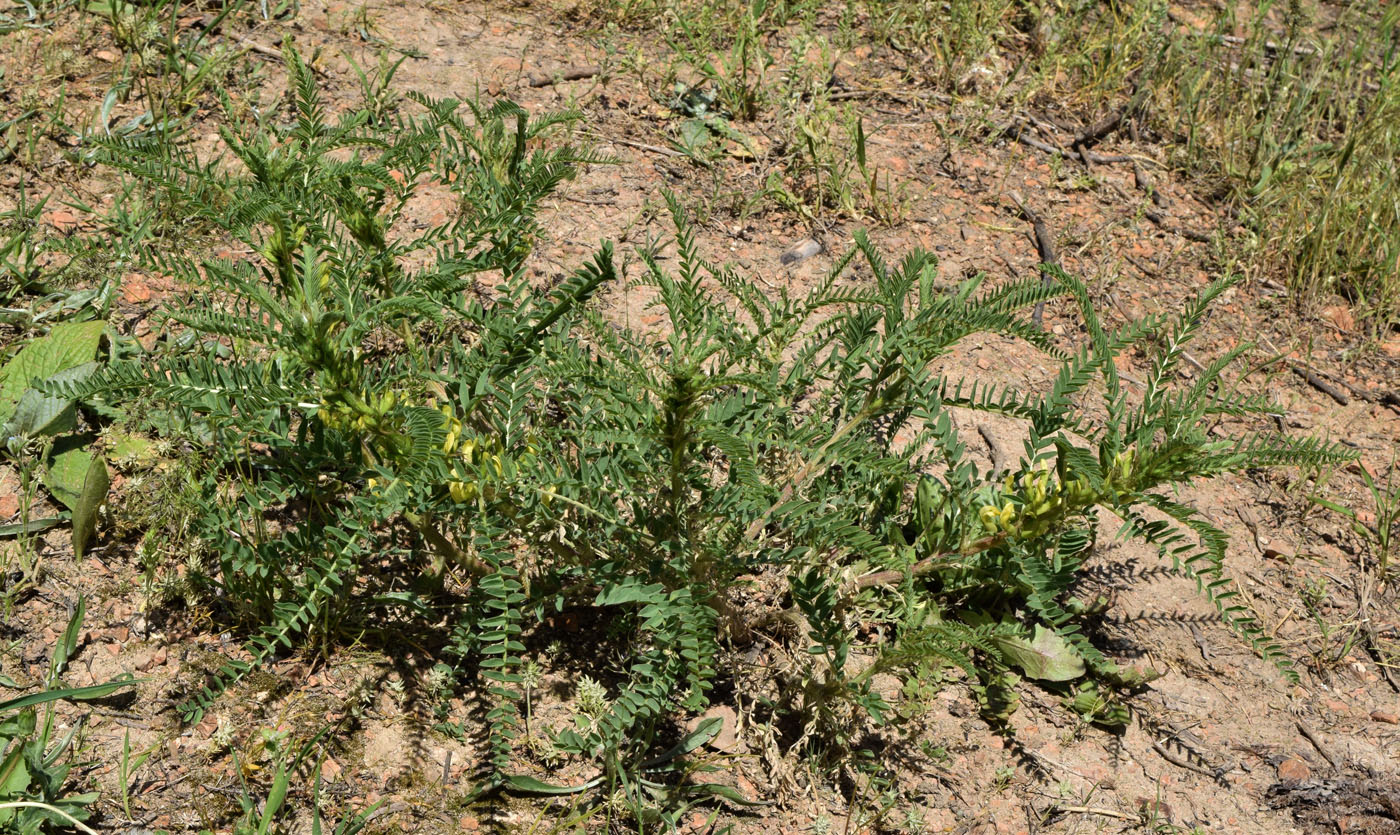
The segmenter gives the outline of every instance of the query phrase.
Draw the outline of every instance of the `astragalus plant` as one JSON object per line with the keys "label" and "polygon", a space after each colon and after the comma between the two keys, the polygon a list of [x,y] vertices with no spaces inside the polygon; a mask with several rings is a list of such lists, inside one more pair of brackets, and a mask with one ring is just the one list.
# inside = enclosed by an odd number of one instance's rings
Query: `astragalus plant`
{"label": "astragalus plant", "polygon": [[[890,266],[864,236],[819,285],[797,298],[703,260],[674,200],[675,266],[647,253],[637,283],[664,316],[652,331],[622,328],[588,302],[615,275],[609,248],[555,288],[532,288],[524,274],[537,205],[587,154],[538,148],[540,127],[510,104],[477,109],[415,96],[422,113],[383,130],[358,113],[328,122],[307,69],[289,54],[297,110],[291,130],[246,123],[224,133],[243,170],[138,146],[112,145],[109,160],[257,253],[248,261],[192,260],[161,239],[134,244],[145,257],[206,292],[169,315],[195,336],[188,350],[112,367],[65,391],[70,398],[123,389],[184,409],[206,454],[204,535],[219,557],[220,600],[250,627],[249,659],[229,661],[221,685],[277,652],[354,635],[422,633],[489,702],[488,785],[563,792],[512,773],[527,640],[557,610],[587,611],[597,627],[577,652],[596,651],[599,693],[589,714],[551,740],[556,751],[598,761],[600,777],[642,809],[685,742],[658,756],[676,712],[703,710],[726,667],[726,641],[757,630],[798,651],[783,699],[769,709],[798,716],[807,737],[848,745],[855,722],[887,713],[873,676],[961,666],[994,716],[1014,706],[1013,672],[1061,690],[1078,712],[1099,723],[1122,721],[1115,694],[1145,678],[1109,660],[1082,627],[1097,605],[1078,596],[1083,567],[1104,525],[1152,544],[1214,604],[1224,622],[1289,674],[1288,661],[1239,602],[1225,568],[1225,534],[1172,492],[1201,480],[1260,466],[1332,464],[1348,456],[1333,445],[1253,431],[1266,402],[1237,395],[1224,377],[1241,346],[1180,385],[1177,365],[1227,279],[1209,286],[1176,317],[1154,317],[1106,331],[1079,281],[939,284],[934,256],[919,251]],[[942,361],[959,341],[978,333],[1022,339],[1060,367],[1050,390],[1033,394],[964,380]],[[959,408],[1011,416],[1024,428],[1023,456],[1010,474],[979,470],[950,419]],[[403,206],[427,182],[456,190],[465,209],[454,222],[416,235],[403,231]],[[1055,297],[1077,304],[1088,336],[1063,349],[1021,313]],[[739,599],[745,584],[761,580],[786,588],[777,617],[758,621]],[[1113,359],[1132,349],[1151,355],[1143,390],[1124,387]],[[1243,434],[1224,440],[1207,431],[1228,416]],[[217,695],[212,686],[186,705],[196,715]],[[838,282],[859,258],[861,281]],[[857,631],[859,619],[884,622],[880,630]]]}

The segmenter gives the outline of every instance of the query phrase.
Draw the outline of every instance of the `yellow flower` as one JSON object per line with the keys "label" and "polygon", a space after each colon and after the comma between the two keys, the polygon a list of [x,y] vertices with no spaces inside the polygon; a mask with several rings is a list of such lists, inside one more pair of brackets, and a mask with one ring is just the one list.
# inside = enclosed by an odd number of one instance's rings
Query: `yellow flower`
{"label": "yellow flower", "polygon": [[998,520],[1002,528],[1009,531],[1011,527],[1011,523],[1015,515],[1015,507],[1011,502],[1007,502],[1001,510],[998,516]]}
{"label": "yellow flower", "polygon": [[996,531],[998,528],[998,512],[994,505],[986,505],[980,508],[979,517],[984,527],[991,531]]}

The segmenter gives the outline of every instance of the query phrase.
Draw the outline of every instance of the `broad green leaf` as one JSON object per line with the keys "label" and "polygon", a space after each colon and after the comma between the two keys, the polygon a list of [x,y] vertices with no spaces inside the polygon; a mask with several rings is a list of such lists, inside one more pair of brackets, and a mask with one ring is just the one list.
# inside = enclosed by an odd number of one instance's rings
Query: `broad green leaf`
{"label": "broad green leaf", "polygon": [[152,465],[158,460],[156,445],[149,439],[140,435],[126,432],[117,432],[109,437],[108,450],[115,464],[120,467],[134,465],[140,467]]}
{"label": "broad green leaf", "polygon": [[[76,409],[73,402],[63,398],[50,396],[30,387],[22,393],[11,417],[5,425],[3,434],[34,438],[57,435],[75,429],[77,425]],[[58,372],[45,379],[50,382],[78,382],[92,375],[99,367],[97,362],[87,362]]]}
{"label": "broad green leaf", "polygon": [[9,419],[3,425],[3,435],[30,439],[54,435],[77,428],[76,411],[73,403],[69,400],[47,396],[34,389],[28,389],[22,393]]}
{"label": "broad green leaf", "polygon": [[146,681],[143,679],[135,679],[128,676],[97,685],[92,685],[84,687],[49,690],[31,694],[0,703],[0,714],[30,706],[62,700],[75,701],[83,701],[104,698],[122,688]]}
{"label": "broad green leaf", "polygon": [[24,392],[31,387],[33,381],[45,379],[57,373],[91,361],[96,354],[106,323],[102,321],[66,322],[55,325],[48,334],[27,344],[0,369],[0,422],[8,422]]}
{"label": "broad green leaf", "polygon": [[105,18],[118,17],[135,13],[132,5],[121,0],[95,0],[95,2],[87,3],[83,8],[88,12]]}
{"label": "broad green leaf", "polygon": [[35,533],[50,529],[67,520],[68,516],[64,515],[8,524],[0,527],[0,538],[15,536],[26,533]]}
{"label": "broad green leaf", "polygon": [[83,556],[92,537],[95,532],[98,509],[106,498],[110,485],[110,480],[105,460],[100,455],[92,460],[87,473],[79,500],[73,511],[73,548],[76,556]]}
{"label": "broad green leaf", "polygon": [[91,450],[92,436],[87,435],[58,438],[54,443],[44,474],[44,483],[53,495],[71,510],[75,509],[80,499],[87,474],[91,467],[94,456]]}
{"label": "broad green leaf", "polygon": [[1029,679],[1055,682],[1072,680],[1085,675],[1085,665],[1083,660],[1066,641],[1053,631],[1038,624],[1031,641],[1015,637],[996,637],[994,641],[1007,661],[1022,669]]}
{"label": "broad green leaf", "polygon": [[718,716],[701,721],[693,732],[689,734],[676,745],[664,753],[643,763],[643,767],[651,767],[666,763],[694,750],[708,743],[720,733],[724,720]]}
{"label": "broad green leaf", "polygon": [[86,612],[86,598],[80,595],[73,613],[60,639],[53,649],[49,678],[51,682],[55,680],[63,673],[72,655],[76,650]]}
{"label": "broad green leaf", "polygon": [[270,830],[272,824],[286,797],[289,785],[289,781],[285,763],[278,768],[264,807],[257,831],[257,835],[266,835]]}
{"label": "broad green leaf", "polygon": [[771,801],[757,801],[746,798],[736,789],[726,785],[715,783],[688,784],[684,788],[687,793],[694,794],[717,796],[741,806],[752,807],[759,807],[772,805]]}
{"label": "broad green leaf", "polygon": [[595,606],[610,606],[641,602],[646,603],[651,603],[664,593],[664,588],[661,584],[643,585],[631,580],[608,587],[601,591],[595,601]]}
{"label": "broad green leaf", "polygon": [[703,149],[710,141],[710,132],[705,120],[692,118],[681,123],[680,128],[681,143],[687,150],[696,151]]}
{"label": "broad green leaf", "polygon": [[593,779],[585,783],[574,786],[564,786],[546,783],[527,775],[506,775],[504,779],[504,786],[509,789],[523,793],[549,795],[563,795],[579,793],[595,787],[601,784],[603,780],[602,776]]}
{"label": "broad green leaf", "polygon": [[23,758],[23,745],[14,745],[0,764],[0,800],[25,793],[29,785],[30,779],[30,774]]}

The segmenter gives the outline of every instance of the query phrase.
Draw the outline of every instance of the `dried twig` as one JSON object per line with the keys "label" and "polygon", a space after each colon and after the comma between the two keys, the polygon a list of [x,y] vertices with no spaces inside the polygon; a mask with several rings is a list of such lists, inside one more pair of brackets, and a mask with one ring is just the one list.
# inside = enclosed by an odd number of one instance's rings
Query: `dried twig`
{"label": "dried twig", "polygon": [[1138,821],[1142,820],[1142,815],[1124,813],[1116,810],[1099,807],[1077,806],[1057,806],[1052,807],[1052,813],[1081,814],[1097,815],[1117,818],[1123,820]]}
{"label": "dried twig", "polygon": [[638,149],[670,157],[685,157],[685,154],[668,148],[629,140],[623,138],[590,134],[600,140]]}
{"label": "dried twig", "polygon": [[562,81],[573,81],[591,78],[601,73],[601,68],[596,65],[585,65],[571,67],[552,73],[538,72],[532,73],[528,82],[530,87],[534,88],[550,86]]}
{"label": "dried twig", "polygon": [[1220,780],[1222,775],[1212,770],[1197,765],[1171,752],[1159,742],[1153,741],[1151,745],[1152,749],[1170,763],[1184,769],[1204,775],[1214,780]]}
{"label": "dried twig", "polygon": [[1379,637],[1367,613],[1371,603],[1371,595],[1373,579],[1369,574],[1363,574],[1363,579],[1356,589],[1358,600],[1358,612],[1357,619],[1361,626],[1366,648],[1376,663],[1386,681],[1395,692],[1400,693],[1400,683],[1391,668],[1391,664],[1382,651]]}
{"label": "dried twig", "polygon": [[1311,386],[1327,395],[1340,405],[1345,406],[1349,404],[1350,400],[1346,393],[1327,382],[1306,366],[1291,363],[1290,367],[1293,372],[1304,380]]}
{"label": "dried twig", "polygon": [[1080,132],[1071,143],[1072,147],[1082,149],[1096,143],[1117,129],[1129,111],[1131,103],[1097,123]]}
{"label": "dried twig", "polygon": [[983,424],[979,424],[976,429],[987,444],[991,454],[992,463],[994,472],[998,474],[1009,469],[1008,463],[1011,458],[991,431]]}
{"label": "dried twig", "polygon": [[[1273,53],[1288,49],[1295,55],[1304,56],[1311,56],[1317,54],[1317,48],[1305,45],[1294,45],[1287,47],[1271,41],[1265,41],[1264,46],[1266,51]],[[1233,46],[1241,46],[1247,43],[1247,39],[1238,36],[1226,35],[1219,35],[1220,41]]]}
{"label": "dried twig", "polygon": [[1139,90],[1135,82],[1133,92],[1128,102],[1114,113],[1077,134],[1071,145],[1082,151],[1117,130],[1123,123],[1126,118],[1134,117],[1141,106],[1145,96],[1146,90]]}
{"label": "dried twig", "polygon": [[1334,768],[1339,768],[1339,761],[1321,741],[1315,732],[1303,720],[1298,719],[1295,724],[1299,731]]}
{"label": "dried twig", "polygon": [[238,42],[250,51],[266,56],[274,58],[280,59],[284,56],[281,51],[275,48],[244,38],[238,38]]}
{"label": "dried twig", "polygon": [[1150,177],[1140,164],[1134,161],[1133,165],[1135,186],[1140,190],[1149,195],[1155,205],[1162,209],[1167,209],[1167,202],[1165,197],[1155,186]]}
{"label": "dried twig", "polygon": [[[1031,222],[1037,249],[1043,265],[1059,267],[1060,263],[1053,247],[1053,242],[1048,227],[1040,216],[1028,207],[1018,193],[1012,191],[1009,196],[1016,205],[1023,217]],[[1037,302],[1032,314],[1032,321],[1038,329],[1042,325],[1044,302]],[[1044,286],[1048,286],[1054,281],[1049,272],[1042,267]]]}
{"label": "dried twig", "polygon": [[[1358,387],[1335,375],[1324,375],[1297,361],[1290,360],[1293,370],[1305,379],[1310,384],[1327,394],[1342,405],[1348,405],[1342,400],[1338,400],[1330,385],[1323,381],[1324,376],[1329,377],[1354,397],[1367,402],[1376,403],[1400,411],[1400,394],[1394,391],[1374,392]],[[1310,374],[1314,379],[1308,379]]]}
{"label": "dried twig", "polygon": [[1081,153],[1080,151],[1058,147],[1026,136],[1018,123],[1013,122],[997,129],[996,133],[1014,139],[1020,143],[1047,153],[1060,155],[1067,158],[1095,164],[1102,164],[1135,162],[1137,158],[1127,155],[1098,155],[1085,150]]}
{"label": "dried twig", "polygon": [[1193,241],[1204,243],[1210,243],[1212,239],[1208,234],[1184,227],[1176,226],[1168,222],[1161,213],[1150,209],[1143,212],[1143,216],[1165,231],[1179,235]]}
{"label": "dried twig", "polygon": [[[284,56],[283,52],[279,49],[241,37],[235,38],[239,44],[249,51],[268,57],[282,60]],[[306,66],[317,76],[323,78],[328,77],[325,69],[309,61]]]}

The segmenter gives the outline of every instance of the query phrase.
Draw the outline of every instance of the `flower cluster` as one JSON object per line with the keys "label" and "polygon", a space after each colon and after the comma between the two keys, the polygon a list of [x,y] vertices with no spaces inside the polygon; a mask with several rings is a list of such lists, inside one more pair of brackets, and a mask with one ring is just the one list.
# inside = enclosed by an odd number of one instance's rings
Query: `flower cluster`
{"label": "flower cluster", "polygon": [[[1044,534],[1068,515],[1097,503],[1102,497],[1087,477],[1057,478],[1047,461],[1041,468],[1019,475],[1008,475],[1003,486],[1002,502],[983,505],[979,510],[979,518],[984,528],[992,534],[1003,533],[1023,539],[1030,539]],[[1120,497],[1133,481],[1133,449],[1128,449],[1114,457],[1107,481],[1108,492]]]}
{"label": "flower cluster", "polygon": [[399,402],[398,394],[391,390],[375,396],[363,391],[359,394],[348,393],[332,399],[322,398],[315,412],[316,418],[327,427],[344,431],[366,432],[377,431],[385,427],[387,419]]}
{"label": "flower cluster", "polygon": [[494,499],[495,488],[491,485],[482,483],[482,476],[500,478],[504,471],[499,440],[490,440],[464,435],[461,421],[455,417],[450,406],[444,405],[441,409],[444,414],[447,433],[442,449],[449,458],[452,480],[447,485],[452,500],[460,504],[475,501],[480,495],[488,500]]}

